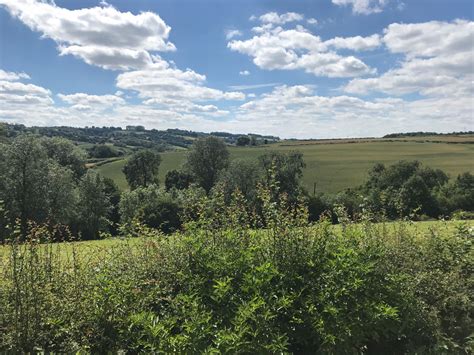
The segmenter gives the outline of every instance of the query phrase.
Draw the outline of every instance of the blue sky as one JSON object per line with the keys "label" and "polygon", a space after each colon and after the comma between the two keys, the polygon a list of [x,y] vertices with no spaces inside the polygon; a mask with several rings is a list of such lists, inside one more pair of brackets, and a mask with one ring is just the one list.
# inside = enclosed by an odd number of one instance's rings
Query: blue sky
{"label": "blue sky", "polygon": [[220,130],[241,133],[251,132],[301,138],[359,137],[376,136],[394,132],[423,130],[443,132],[474,129],[473,76],[474,29],[472,1],[448,0],[417,1],[381,0],[261,1],[177,1],[74,1],[0,0],[0,120],[30,125],[119,126],[142,124],[149,128],[178,128],[206,131]]}

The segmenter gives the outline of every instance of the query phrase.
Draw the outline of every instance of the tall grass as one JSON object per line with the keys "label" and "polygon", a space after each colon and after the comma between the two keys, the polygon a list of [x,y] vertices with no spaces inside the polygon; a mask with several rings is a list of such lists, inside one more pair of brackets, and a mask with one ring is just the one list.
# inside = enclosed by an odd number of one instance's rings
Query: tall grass
{"label": "tall grass", "polygon": [[86,253],[75,244],[49,243],[48,239],[56,239],[57,230],[42,226],[32,226],[27,243],[19,243],[13,235],[0,277],[0,351],[25,352],[43,351],[66,352],[81,351],[99,353],[109,351],[179,353],[397,353],[473,353],[473,266],[472,231],[463,225],[451,233],[434,230],[422,236],[411,235],[405,222],[399,222],[395,229],[365,221],[354,225],[339,211],[342,230],[336,232],[325,219],[310,226],[304,205],[291,206],[284,197],[279,195],[277,186],[260,187],[258,214],[248,209],[239,192],[227,203],[222,195],[191,197],[186,213],[190,218],[183,231],[169,237],[136,224],[130,233],[141,238],[123,238],[109,247]]}

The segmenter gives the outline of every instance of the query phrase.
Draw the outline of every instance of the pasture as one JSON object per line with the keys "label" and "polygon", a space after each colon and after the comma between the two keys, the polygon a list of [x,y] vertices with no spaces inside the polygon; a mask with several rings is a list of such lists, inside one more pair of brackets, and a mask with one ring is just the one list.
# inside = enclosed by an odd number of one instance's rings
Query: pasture
{"label": "pasture", "polygon": [[[392,164],[400,160],[418,160],[430,167],[442,169],[453,177],[462,172],[469,171],[474,172],[474,137],[469,136],[463,137],[451,136],[453,137],[414,137],[384,140],[380,139],[315,140],[309,141],[283,141],[278,143],[253,147],[229,147],[232,158],[249,159],[254,159],[268,150],[275,150],[284,152],[298,150],[303,153],[306,166],[303,173],[303,186],[312,193],[315,182],[317,191],[334,193],[349,187],[354,187],[363,182],[369,169],[376,163]],[[159,174],[160,182],[163,183],[167,172],[173,169],[178,169],[185,162],[186,150],[161,153],[162,161]],[[100,173],[113,179],[122,190],[127,188],[127,183],[121,170],[125,163],[125,159],[105,164],[96,168]]]}

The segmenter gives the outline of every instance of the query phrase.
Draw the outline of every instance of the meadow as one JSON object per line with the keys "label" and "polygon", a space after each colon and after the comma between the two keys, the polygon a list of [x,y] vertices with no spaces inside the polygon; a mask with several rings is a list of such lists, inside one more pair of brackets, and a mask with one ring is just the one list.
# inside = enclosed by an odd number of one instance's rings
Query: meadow
{"label": "meadow", "polygon": [[[453,177],[462,172],[474,172],[474,137],[470,136],[464,137],[414,137],[387,140],[373,139],[320,140],[306,141],[283,141],[278,143],[253,147],[229,147],[231,158],[254,159],[267,150],[274,150],[284,152],[298,150],[302,152],[306,167],[303,172],[302,184],[308,191],[313,192],[315,182],[317,191],[334,193],[349,187],[354,187],[363,182],[369,169],[376,163],[392,164],[400,160],[418,160],[429,167],[442,169]],[[159,173],[160,180],[163,184],[167,171],[174,169],[179,169],[185,161],[186,151],[161,152],[162,160]],[[125,163],[124,159],[97,167],[98,171],[105,176],[113,179],[122,190],[129,188],[121,170]]]}

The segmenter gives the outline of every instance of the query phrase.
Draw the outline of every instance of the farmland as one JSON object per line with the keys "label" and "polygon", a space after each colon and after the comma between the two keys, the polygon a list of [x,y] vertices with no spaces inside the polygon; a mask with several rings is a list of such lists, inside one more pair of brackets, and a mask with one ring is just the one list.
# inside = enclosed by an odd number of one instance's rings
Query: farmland
{"label": "farmland", "polygon": [[[442,169],[453,177],[462,172],[469,171],[474,171],[474,136],[463,137],[414,137],[385,140],[380,139],[338,140],[288,141],[255,147],[230,147],[231,158],[250,159],[256,158],[267,150],[275,150],[283,152],[297,150],[302,152],[306,165],[303,173],[302,184],[308,191],[312,191],[315,182],[317,190],[331,193],[360,184],[366,176],[368,170],[377,162],[388,164],[401,160],[418,160],[431,167]],[[162,162],[160,167],[159,176],[161,183],[169,170],[180,168],[185,159],[186,151],[172,151],[162,153]],[[122,190],[127,188],[127,183],[121,169],[125,163],[124,159],[100,166],[96,169],[105,176],[113,179]]]}

